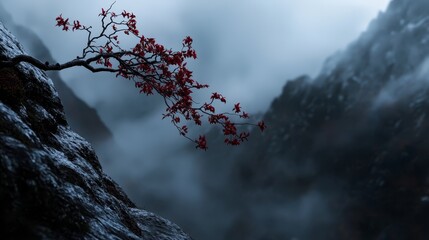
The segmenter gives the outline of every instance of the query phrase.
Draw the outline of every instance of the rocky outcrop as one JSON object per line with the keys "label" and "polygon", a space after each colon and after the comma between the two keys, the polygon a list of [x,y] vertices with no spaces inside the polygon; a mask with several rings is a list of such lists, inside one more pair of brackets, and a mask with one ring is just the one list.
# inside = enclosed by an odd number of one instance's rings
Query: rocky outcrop
{"label": "rocky outcrop", "polygon": [[[191,239],[178,226],[158,216],[137,208],[111,179],[103,173],[98,160],[90,144],[71,130],[67,123],[60,100],[51,80],[41,71],[27,64],[20,64],[12,68],[0,68],[0,235],[2,239],[166,239]],[[0,60],[23,53],[23,48],[0,22]]]}
{"label": "rocky outcrop", "polygon": [[[101,148],[103,143],[112,140],[112,133],[103,122],[94,108],[92,108],[83,101],[66,85],[58,72],[49,72],[48,75],[53,82],[60,96],[68,122],[71,128],[90,142],[95,149]],[[21,26],[14,23],[12,17],[4,8],[0,2],[0,20],[20,41],[20,42],[32,56],[45,62],[56,63],[49,50],[38,36],[32,30],[27,27]]]}
{"label": "rocky outcrop", "polygon": [[[229,206],[225,213],[233,210],[237,213],[226,231],[227,239],[388,239],[429,239],[429,80],[429,0],[393,0],[385,12],[380,14],[360,37],[345,50],[328,59],[320,74],[314,79],[302,77],[287,82],[281,95],[275,99],[264,117],[269,127],[260,141],[255,135],[248,144],[242,146],[242,152],[222,161],[215,159],[203,161],[212,164],[226,164],[225,168],[209,166],[220,172],[230,171],[226,183],[238,183],[220,197],[218,206]],[[226,186],[212,184],[221,192]]]}

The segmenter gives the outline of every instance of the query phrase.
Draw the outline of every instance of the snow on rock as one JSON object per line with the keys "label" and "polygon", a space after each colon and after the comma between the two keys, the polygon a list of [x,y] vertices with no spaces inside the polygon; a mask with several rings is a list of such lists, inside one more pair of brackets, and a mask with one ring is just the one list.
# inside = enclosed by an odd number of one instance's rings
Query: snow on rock
{"label": "snow on rock", "polygon": [[[0,68],[0,236],[15,239],[149,239],[181,240],[192,239],[176,225],[156,215],[136,208],[116,183],[103,173],[99,162],[90,144],[77,134],[71,131],[66,121],[60,100],[51,80],[41,71],[26,63],[13,68]],[[0,24],[0,59],[11,57],[24,52],[18,41]]]}

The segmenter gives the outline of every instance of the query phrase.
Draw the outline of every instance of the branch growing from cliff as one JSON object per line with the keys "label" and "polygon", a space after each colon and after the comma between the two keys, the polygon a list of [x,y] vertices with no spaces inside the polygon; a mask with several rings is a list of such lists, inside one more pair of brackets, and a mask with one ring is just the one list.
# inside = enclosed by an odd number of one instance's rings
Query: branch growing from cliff
{"label": "branch growing from cliff", "polygon": [[[192,47],[193,39],[188,36],[183,39],[182,48],[178,51],[167,49],[162,45],[157,43],[154,38],[148,38],[140,34],[137,28],[136,16],[132,13],[124,10],[120,15],[111,11],[113,3],[107,10],[103,9],[99,15],[101,19],[101,29],[99,33],[94,34],[91,26],[87,27],[76,20],[72,23],[61,15],[56,18],[56,26],[61,27],[63,31],[83,31],[87,33],[87,42],[80,57],[62,64],[53,64],[45,63],[27,55],[18,55],[0,62],[0,67],[10,67],[22,62],[31,64],[38,68],[46,71],[61,70],[74,67],[83,67],[93,72],[107,72],[116,73],[116,77],[122,77],[133,81],[142,94],[150,95],[155,92],[163,98],[166,108],[163,118],[169,118],[182,136],[196,143],[196,148],[207,149],[207,142],[205,136],[201,135],[195,139],[188,138],[188,125],[183,123],[190,122],[196,125],[202,125],[204,117],[209,124],[221,126],[225,137],[224,143],[231,145],[239,145],[248,139],[249,132],[237,130],[237,125],[249,125],[258,127],[262,131],[266,128],[263,121],[256,124],[236,121],[240,119],[249,119],[249,114],[243,111],[239,103],[234,104],[231,112],[217,113],[214,106],[215,102],[226,104],[226,98],[217,92],[212,93],[210,100],[201,104],[194,101],[192,95],[193,91],[210,87],[206,84],[201,84],[193,79],[192,72],[187,67],[187,59],[197,59],[196,51]],[[129,50],[125,50],[120,46],[119,35],[125,35],[135,38],[137,42],[134,47]]]}
{"label": "branch growing from cliff", "polygon": [[42,63],[41,61],[31,56],[27,55],[18,55],[8,60],[0,62],[0,67],[13,67],[19,63],[24,62],[28,63],[42,70],[47,71],[57,71],[78,66],[86,68],[92,72],[119,72],[119,69],[107,68],[97,68],[90,65],[100,59],[108,57],[114,57],[113,54],[100,54],[96,56],[85,60],[76,59],[66,63],[62,64],[56,63],[58,64],[49,64],[49,62]]}

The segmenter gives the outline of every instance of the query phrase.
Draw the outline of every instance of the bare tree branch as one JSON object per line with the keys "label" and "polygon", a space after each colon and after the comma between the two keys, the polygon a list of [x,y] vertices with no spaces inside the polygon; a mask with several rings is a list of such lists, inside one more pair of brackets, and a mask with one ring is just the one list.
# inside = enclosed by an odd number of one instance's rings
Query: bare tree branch
{"label": "bare tree branch", "polygon": [[[101,54],[94,57],[90,58],[86,60],[80,60],[76,59],[62,64],[56,63],[58,64],[49,64],[48,62],[44,63],[37,59],[31,56],[25,55],[18,55],[8,60],[4,61],[0,61],[0,67],[12,67],[22,62],[25,62],[31,64],[36,67],[42,70],[49,71],[59,71],[65,69],[79,66],[80,67],[84,67],[92,72],[119,72],[119,69],[107,68],[97,68],[90,65],[91,63],[96,61],[101,58],[111,54]],[[109,57],[114,57],[113,55]]]}

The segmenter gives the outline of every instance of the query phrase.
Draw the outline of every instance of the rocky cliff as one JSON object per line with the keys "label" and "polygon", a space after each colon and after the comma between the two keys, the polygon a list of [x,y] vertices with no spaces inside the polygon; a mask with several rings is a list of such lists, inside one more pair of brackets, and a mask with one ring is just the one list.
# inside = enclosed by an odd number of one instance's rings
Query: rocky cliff
{"label": "rocky cliff", "polygon": [[[0,68],[0,235],[2,239],[169,239],[191,239],[177,225],[153,214],[137,208],[111,179],[103,173],[97,157],[89,143],[71,130],[66,120],[60,100],[51,80],[41,71],[27,64],[20,64],[13,68]],[[22,47],[0,22],[0,60],[23,53]]]}
{"label": "rocky cliff", "polygon": [[[223,156],[207,160],[206,169],[216,169],[217,180],[207,180],[213,199],[219,200],[217,212],[236,212],[225,232],[225,239],[319,239],[429,239],[429,17],[429,0],[393,0],[386,11],[378,16],[361,36],[345,50],[331,57],[316,78],[302,77],[287,82],[281,95],[277,97],[264,117],[269,127],[261,140],[255,135],[250,143],[242,146],[242,152],[228,157]],[[225,179],[223,184],[216,183],[220,179]]]}
{"label": "rocky cliff", "polygon": [[[95,149],[101,148],[103,143],[112,140],[112,133],[103,122],[94,108],[92,108],[83,101],[66,85],[58,72],[49,72],[48,75],[52,80],[61,98],[61,100],[69,124],[71,128],[90,142]],[[21,26],[14,23],[12,15],[8,13],[0,2],[0,21],[19,39],[21,44],[25,47],[26,51],[34,57],[43,61],[47,61],[51,63],[56,63],[47,47],[39,37],[32,30],[27,27]]]}

